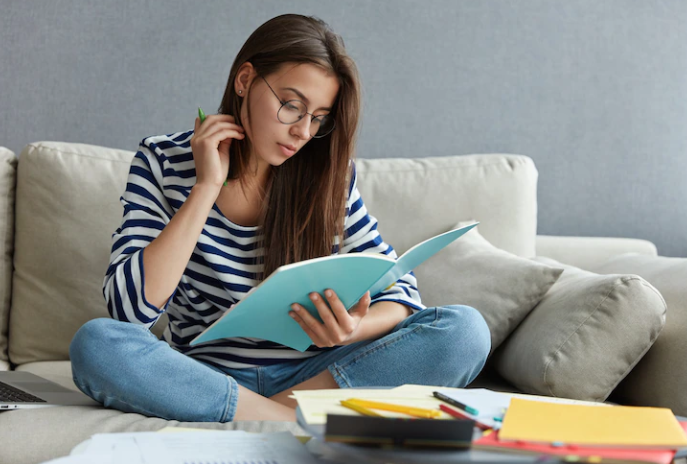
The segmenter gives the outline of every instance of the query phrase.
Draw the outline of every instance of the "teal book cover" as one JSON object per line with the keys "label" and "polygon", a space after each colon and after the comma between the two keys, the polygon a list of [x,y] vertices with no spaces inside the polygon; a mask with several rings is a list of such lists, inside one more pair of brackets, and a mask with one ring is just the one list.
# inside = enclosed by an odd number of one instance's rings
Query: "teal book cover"
{"label": "teal book cover", "polygon": [[312,345],[312,340],[288,314],[291,304],[299,303],[321,322],[318,312],[308,296],[312,292],[323,294],[325,289],[332,288],[349,311],[369,289],[372,297],[396,283],[399,279],[452,242],[466,233],[479,223],[475,223],[433,237],[414,246],[397,259],[378,253],[347,253],[312,259],[281,266],[191,342],[191,346],[218,339],[234,337],[258,338],[275,342],[302,352]]}

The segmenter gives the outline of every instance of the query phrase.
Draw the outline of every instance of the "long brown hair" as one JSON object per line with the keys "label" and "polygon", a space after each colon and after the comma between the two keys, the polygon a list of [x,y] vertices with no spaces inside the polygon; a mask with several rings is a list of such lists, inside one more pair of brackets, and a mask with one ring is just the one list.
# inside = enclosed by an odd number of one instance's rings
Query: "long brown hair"
{"label": "long brown hair", "polygon": [[[272,166],[262,195],[260,221],[263,229],[264,265],[261,280],[268,276],[281,265],[333,254],[334,236],[342,243],[346,200],[351,172],[349,161],[353,159],[360,112],[360,87],[357,67],[345,50],[343,39],[319,18],[293,14],[286,14],[274,18],[263,24],[251,34],[235,58],[218,113],[233,115],[238,125],[243,125],[240,119],[241,99],[236,95],[234,84],[240,65],[250,61],[258,76],[265,77],[277,71],[286,63],[310,63],[334,74],[339,80],[339,91],[331,111],[336,121],[336,129],[326,137],[309,140],[296,155],[277,167]],[[231,141],[229,179],[237,179],[245,189],[245,176],[249,165],[250,141],[246,139]]]}

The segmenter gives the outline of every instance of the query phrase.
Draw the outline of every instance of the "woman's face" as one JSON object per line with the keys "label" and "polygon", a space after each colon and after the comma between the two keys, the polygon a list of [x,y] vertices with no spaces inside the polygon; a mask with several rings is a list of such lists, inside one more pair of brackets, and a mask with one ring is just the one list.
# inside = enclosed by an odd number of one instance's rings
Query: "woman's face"
{"label": "woman's face", "polygon": [[[294,124],[283,124],[276,116],[282,104],[280,101],[301,100],[307,107],[307,111],[317,116],[329,114],[339,90],[338,79],[321,68],[311,64],[297,64],[287,63],[276,72],[263,78],[254,75],[250,89],[240,86],[240,75],[237,89],[243,90],[243,102],[241,108],[241,120],[253,147],[252,155],[256,156],[259,167],[265,168],[269,165],[278,166],[295,154],[312,138],[310,128],[312,116],[307,115]],[[248,105],[250,105],[250,119],[248,115]]]}

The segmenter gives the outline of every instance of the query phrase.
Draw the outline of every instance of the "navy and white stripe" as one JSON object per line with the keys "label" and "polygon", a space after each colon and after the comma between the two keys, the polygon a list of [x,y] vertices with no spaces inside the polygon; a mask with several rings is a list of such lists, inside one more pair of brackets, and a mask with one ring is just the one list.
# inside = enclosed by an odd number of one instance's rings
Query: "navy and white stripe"
{"label": "navy and white stripe", "polygon": [[[103,292],[111,318],[152,327],[163,312],[168,313],[169,323],[162,338],[180,352],[217,366],[240,368],[271,364],[313,356],[324,350],[313,346],[303,353],[273,342],[254,338],[228,338],[191,347],[187,344],[260,283],[256,278],[263,265],[258,264],[264,250],[256,245],[262,236],[262,227],[237,225],[227,219],[215,204],[210,212],[189,262],[175,291],[160,310],[145,298],[145,281],[142,250],[158,236],[187,198],[195,181],[195,169],[190,143],[193,131],[149,137],[142,141],[130,167],[126,188],[120,200],[124,208],[122,223],[113,234],[110,261],[103,283]],[[342,245],[338,236],[333,238],[332,254],[358,252],[379,252],[397,259],[395,250],[383,241],[377,230],[377,220],[369,214],[358,191],[356,170],[353,164]],[[372,297],[371,304],[381,301],[396,301],[417,310],[425,309],[420,297],[415,276],[412,272],[400,278],[395,286]]]}

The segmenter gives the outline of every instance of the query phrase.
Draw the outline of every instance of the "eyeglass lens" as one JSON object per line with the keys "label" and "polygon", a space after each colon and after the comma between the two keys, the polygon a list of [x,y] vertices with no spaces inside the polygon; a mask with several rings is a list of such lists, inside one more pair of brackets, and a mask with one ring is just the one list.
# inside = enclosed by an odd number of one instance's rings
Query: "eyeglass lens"
{"label": "eyeglass lens", "polygon": [[[279,120],[285,124],[293,124],[299,121],[307,115],[307,109],[303,102],[296,100],[290,100],[283,104],[277,114]],[[312,119],[310,126],[310,135],[317,138],[325,136],[334,129],[334,119],[328,115],[321,115]]]}

